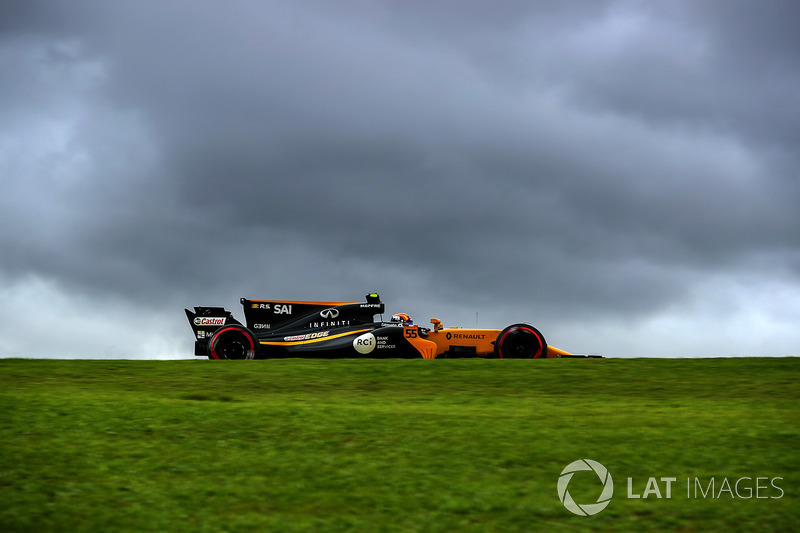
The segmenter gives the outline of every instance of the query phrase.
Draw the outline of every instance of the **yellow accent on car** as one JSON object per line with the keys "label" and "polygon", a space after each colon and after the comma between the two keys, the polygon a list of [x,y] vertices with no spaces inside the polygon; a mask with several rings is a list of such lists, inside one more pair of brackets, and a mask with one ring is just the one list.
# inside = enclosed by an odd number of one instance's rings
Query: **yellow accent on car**
{"label": "yellow accent on car", "polygon": [[[351,335],[356,335],[370,331],[373,329],[364,329],[321,337],[292,341],[260,341],[259,344],[263,345],[286,346],[291,346],[301,344],[315,343]],[[306,335],[313,335],[316,333],[310,333]],[[299,335],[294,335],[290,337],[301,336]]]}
{"label": "yellow accent on car", "polygon": [[464,329],[463,328],[443,328],[429,332],[427,339],[437,345],[437,353],[441,354],[449,350],[451,346],[464,346],[475,347],[477,356],[485,357],[491,355],[494,350],[494,343],[501,330],[487,329]]}
{"label": "yellow accent on car", "polygon": [[425,359],[433,359],[438,355],[437,346],[436,344],[428,340],[421,338],[419,334],[419,326],[406,326],[404,329],[404,334],[405,338],[421,355]]}
{"label": "yellow accent on car", "polygon": [[572,355],[571,353],[551,346],[548,346],[548,351],[547,358],[555,358],[564,355]]}
{"label": "yellow accent on car", "polygon": [[[434,329],[428,333],[426,340],[435,343],[437,355],[447,352],[452,346],[465,347],[475,347],[475,356],[484,357],[493,356],[495,343],[502,330],[496,329],[478,329],[453,327],[449,328],[443,328],[440,319],[431,319]],[[555,347],[549,346],[545,358],[556,358],[562,355],[571,355],[570,353]]]}

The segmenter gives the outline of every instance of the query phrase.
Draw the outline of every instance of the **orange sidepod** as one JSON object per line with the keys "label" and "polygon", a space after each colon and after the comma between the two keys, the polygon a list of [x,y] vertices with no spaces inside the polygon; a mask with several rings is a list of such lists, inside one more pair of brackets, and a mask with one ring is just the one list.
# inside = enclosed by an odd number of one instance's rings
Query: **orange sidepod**
{"label": "orange sidepod", "polygon": [[437,345],[437,353],[441,354],[454,348],[454,346],[463,347],[475,347],[475,355],[484,357],[493,355],[495,341],[501,330],[485,329],[473,329],[469,328],[465,329],[453,327],[454,328],[444,328],[429,332],[427,338]]}
{"label": "orange sidepod", "polygon": [[419,334],[419,326],[406,326],[404,329],[404,337],[421,355],[425,359],[431,359],[436,358],[437,352],[437,347],[436,343],[421,338]]}

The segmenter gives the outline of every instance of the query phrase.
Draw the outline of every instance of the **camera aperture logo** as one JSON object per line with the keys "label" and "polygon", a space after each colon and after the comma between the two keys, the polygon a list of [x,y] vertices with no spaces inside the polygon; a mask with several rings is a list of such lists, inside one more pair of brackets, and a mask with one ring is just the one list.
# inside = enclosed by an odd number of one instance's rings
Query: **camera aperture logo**
{"label": "camera aperture logo", "polygon": [[[560,475],[557,486],[559,499],[568,511],[580,516],[590,516],[598,514],[608,506],[613,495],[613,480],[607,469],[601,464],[596,461],[589,459],[581,459],[573,462],[566,466]],[[600,494],[595,503],[577,504],[568,491],[568,486],[575,473],[580,471],[594,471],[602,484],[602,489]]]}

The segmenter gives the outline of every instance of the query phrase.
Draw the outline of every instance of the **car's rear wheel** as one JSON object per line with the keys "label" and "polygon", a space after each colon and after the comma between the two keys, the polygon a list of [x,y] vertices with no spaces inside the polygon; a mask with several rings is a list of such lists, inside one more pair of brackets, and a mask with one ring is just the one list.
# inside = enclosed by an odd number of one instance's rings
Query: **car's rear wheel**
{"label": "car's rear wheel", "polygon": [[258,342],[254,335],[248,330],[240,326],[230,326],[222,328],[215,332],[210,341],[208,353],[210,359],[227,359],[231,360],[242,359],[254,359],[257,351]]}
{"label": "car's rear wheel", "polygon": [[506,328],[499,334],[495,343],[494,353],[501,358],[547,358],[547,345],[543,335],[534,327],[527,324],[515,324]]}

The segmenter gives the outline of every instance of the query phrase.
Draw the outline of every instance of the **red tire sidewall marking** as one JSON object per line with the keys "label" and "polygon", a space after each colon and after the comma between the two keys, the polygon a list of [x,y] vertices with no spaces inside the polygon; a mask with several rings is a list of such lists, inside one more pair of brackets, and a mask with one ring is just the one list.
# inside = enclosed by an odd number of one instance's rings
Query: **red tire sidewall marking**
{"label": "red tire sidewall marking", "polygon": [[533,356],[533,358],[541,358],[546,356],[543,349],[544,345],[544,342],[540,335],[534,330],[527,328],[521,328],[531,332],[537,340],[539,344],[539,347],[536,355]]}
{"label": "red tire sidewall marking", "polygon": [[499,357],[503,359],[503,345],[505,338],[514,330],[510,330],[505,332],[505,333],[500,339],[497,343],[499,347],[498,352]]}

